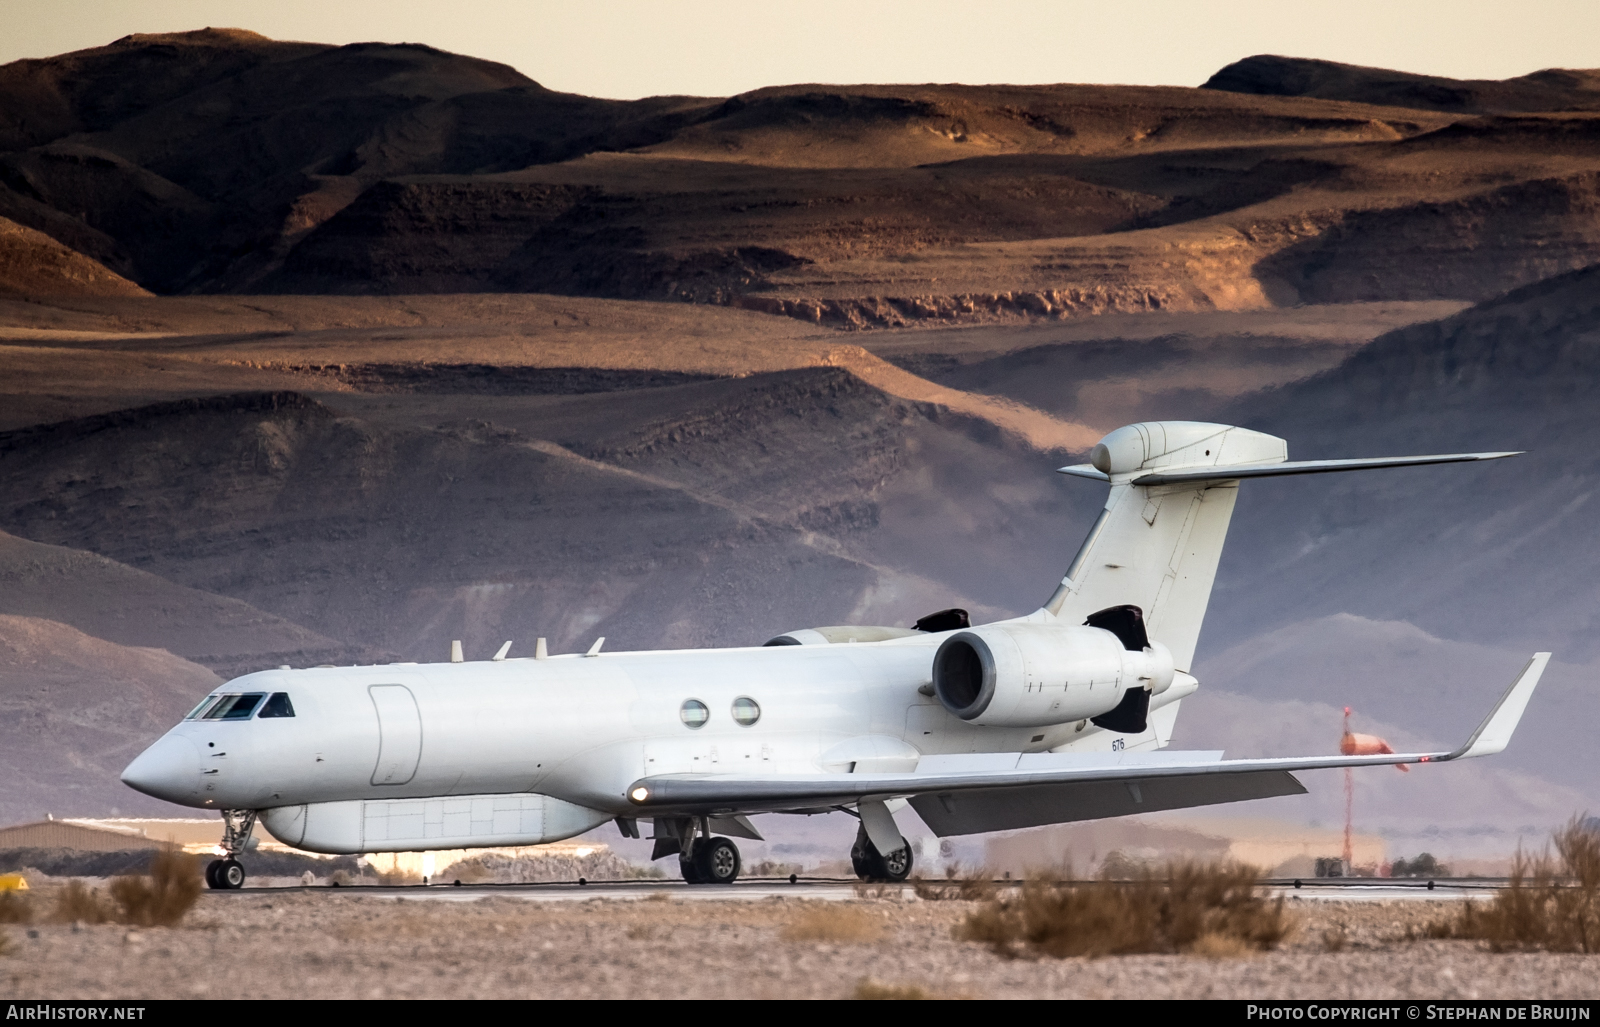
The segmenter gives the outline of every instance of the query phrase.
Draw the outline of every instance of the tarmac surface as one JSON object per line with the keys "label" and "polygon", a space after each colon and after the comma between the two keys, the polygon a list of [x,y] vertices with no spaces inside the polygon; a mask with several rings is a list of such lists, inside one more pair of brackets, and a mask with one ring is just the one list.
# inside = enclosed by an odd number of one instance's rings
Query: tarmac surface
{"label": "tarmac surface", "polygon": [[[758,878],[742,880],[730,885],[689,885],[681,881],[660,879],[500,884],[361,885],[339,888],[322,885],[277,887],[248,885],[238,892],[212,892],[221,898],[258,896],[264,893],[337,894],[350,897],[450,901],[472,901],[496,895],[536,902],[585,901],[603,899],[620,901],[669,898],[676,901],[760,901],[789,898],[817,901],[848,901],[862,898],[913,899],[915,884],[877,884],[842,878]],[[1356,901],[1447,901],[1488,898],[1503,883],[1498,879],[1464,879],[1441,881],[1350,878],[1263,882],[1269,892],[1307,900]]]}

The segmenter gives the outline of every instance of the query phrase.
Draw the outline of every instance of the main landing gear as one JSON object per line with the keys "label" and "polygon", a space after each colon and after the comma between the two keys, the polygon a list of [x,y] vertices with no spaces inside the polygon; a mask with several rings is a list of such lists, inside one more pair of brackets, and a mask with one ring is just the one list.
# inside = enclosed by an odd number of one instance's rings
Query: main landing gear
{"label": "main landing gear", "polygon": [[[734,842],[728,838],[711,836],[709,817],[691,817],[659,818],[654,821],[655,832],[652,836],[656,843],[651,859],[660,859],[676,853],[682,878],[689,884],[729,884],[737,879],[742,865],[740,853]],[[631,837],[638,837],[635,827]]]}
{"label": "main landing gear", "polygon": [[742,866],[740,854],[735,843],[724,836],[694,839],[687,859],[680,855],[680,867],[684,880],[690,884],[728,884],[736,880]]}
{"label": "main landing gear", "polygon": [[205,870],[205,881],[209,888],[216,890],[236,890],[242,888],[246,878],[246,871],[236,856],[253,847],[252,832],[258,815],[252,810],[222,810],[225,832],[220,844],[226,855],[209,863]]}
{"label": "main landing gear", "polygon": [[865,881],[902,882],[910,875],[913,864],[912,850],[909,843],[886,856],[880,853],[869,837],[864,824],[859,827],[856,839],[851,850],[851,860],[853,868],[858,877]]}

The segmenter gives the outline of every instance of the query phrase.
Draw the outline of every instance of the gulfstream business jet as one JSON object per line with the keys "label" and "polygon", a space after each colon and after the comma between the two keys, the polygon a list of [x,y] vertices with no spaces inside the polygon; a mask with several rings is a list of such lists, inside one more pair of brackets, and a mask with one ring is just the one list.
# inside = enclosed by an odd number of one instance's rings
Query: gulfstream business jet
{"label": "gulfstream business jet", "polygon": [[1093,447],[1092,462],[1060,471],[1109,486],[1107,502],[1060,583],[1040,608],[1025,616],[974,627],[959,609],[931,615],[912,628],[849,626],[802,629],[744,648],[586,653],[507,659],[505,647],[491,661],[267,671],[245,675],[219,688],[124,770],[123,781],[146,794],[224,814],[223,853],[206,872],[213,888],[240,888],[257,818],[286,844],[321,853],[367,853],[536,844],[571,837],[611,820],[630,838],[648,829],[657,859],[674,856],[690,883],[732,883],[741,868],[735,838],[760,838],[750,814],[846,811],[861,821],[851,858],[863,878],[898,880],[910,873],[913,855],[894,817],[907,803],[941,837],[1303,793],[1296,770],[1449,761],[1498,753],[1506,746],[1550,656],[1536,653],[1471,738],[1449,752],[1227,760],[1218,751],[1166,751],[1182,699],[1200,687],[1190,670],[1238,490],[1246,479],[1498,459],[1512,452],[1289,462],[1285,440],[1243,428],[1196,422],[1152,422],[1121,427]]}

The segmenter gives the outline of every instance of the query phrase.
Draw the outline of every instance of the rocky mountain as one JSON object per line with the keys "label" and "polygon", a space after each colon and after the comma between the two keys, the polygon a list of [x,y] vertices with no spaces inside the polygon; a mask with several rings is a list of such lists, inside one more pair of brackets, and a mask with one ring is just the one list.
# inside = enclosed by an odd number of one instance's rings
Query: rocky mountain
{"label": "rocky mountain", "polygon": [[1256,57],[1224,70],[1204,89],[1091,86],[780,86],[728,98],[665,97],[625,102],[559,94],[504,66],[414,45],[282,43],[232,29],[125,38],[101,48],[0,67],[0,214],[156,293],[385,293],[520,291],[736,305],[841,327],[1052,318],[1108,311],[1250,309],[1305,301],[1475,299],[1600,259],[1592,72],[1549,72],[1500,84],[1472,83],[1468,101],[1436,103],[1426,88],[1352,87],[1377,80],[1372,70]]}
{"label": "rocky mountain", "polygon": [[1600,111],[1600,70],[1549,69],[1505,80],[1458,80],[1327,61],[1258,54],[1224,67],[1200,88],[1254,95],[1309,97],[1459,113],[1488,114],[1558,111]]}

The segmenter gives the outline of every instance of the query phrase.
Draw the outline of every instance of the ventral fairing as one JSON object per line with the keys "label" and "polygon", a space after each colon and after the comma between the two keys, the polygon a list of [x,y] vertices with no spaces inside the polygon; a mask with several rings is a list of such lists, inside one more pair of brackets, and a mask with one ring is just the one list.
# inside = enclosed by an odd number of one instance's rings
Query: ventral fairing
{"label": "ventral fairing", "polygon": [[908,803],[942,837],[1302,793],[1295,770],[1456,760],[1503,750],[1550,656],[1536,653],[1475,734],[1454,751],[1225,760],[1220,752],[1166,751],[1183,698],[1197,691],[1192,661],[1239,487],[1249,478],[1498,459],[1512,452],[1290,463],[1285,440],[1233,426],[1171,421],[1135,424],[1110,433],[1094,448],[1091,463],[1060,470],[1109,485],[1105,506],[1054,593],[1028,616],[973,627],[959,609],[924,617],[914,629],[853,625],[797,630],[749,648],[584,653],[508,660],[505,647],[491,661],[269,671],[245,675],[221,687],[125,769],[122,780],[143,793],[225,815],[224,857],[207,870],[212,887],[240,887],[256,821],[289,845],[328,854],[536,844],[574,836],[613,819],[627,836],[655,839],[654,858],[674,857],[691,883],[731,883],[741,869],[735,838],[759,838],[749,814],[847,811],[861,821],[851,860],[864,879],[903,879],[913,857],[893,815]]}

